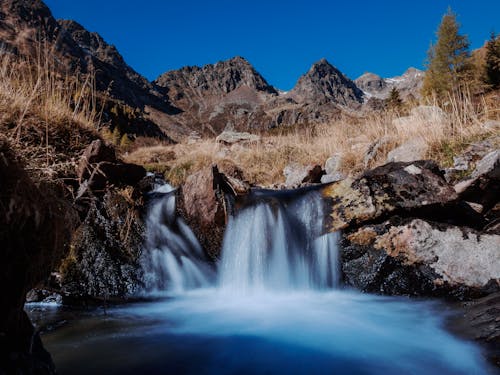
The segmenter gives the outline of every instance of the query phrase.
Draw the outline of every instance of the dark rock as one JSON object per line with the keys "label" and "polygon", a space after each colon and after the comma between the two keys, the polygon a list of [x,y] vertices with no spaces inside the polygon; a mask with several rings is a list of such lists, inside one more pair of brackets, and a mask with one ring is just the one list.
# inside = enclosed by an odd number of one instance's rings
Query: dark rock
{"label": "dark rock", "polygon": [[0,138],[0,244],[0,254],[1,258],[0,269],[0,372],[15,373],[54,373],[54,367],[49,355],[44,351],[33,327],[24,312],[23,308],[27,292],[49,276],[51,271],[67,248],[77,217],[71,206],[63,199],[64,193],[60,186],[42,181],[37,186],[28,176],[6,142]]}
{"label": "dark rock", "polygon": [[210,168],[206,168],[188,177],[181,190],[181,197],[179,207],[182,215],[194,232],[209,257],[216,259],[219,255],[221,248],[224,230],[227,223],[228,216],[232,209],[238,196],[243,196],[248,193],[250,188],[248,184],[241,180],[242,175],[241,171],[225,169],[228,174],[221,173],[216,166]]}
{"label": "dark rock", "polygon": [[351,225],[356,225],[388,216],[397,212],[410,212],[415,209],[421,209],[425,207],[436,210],[448,203],[457,199],[457,195],[453,189],[444,179],[437,165],[429,161],[418,161],[411,163],[390,163],[367,172],[360,178],[355,180],[349,178],[323,187],[323,194],[330,206],[330,230],[334,231],[346,228]]}
{"label": "dark rock", "polygon": [[93,171],[93,165],[103,161],[113,163],[117,163],[117,160],[114,148],[110,146],[105,144],[102,140],[94,140],[85,150],[81,158],[77,167],[77,176],[80,182],[90,177]]}
{"label": "dark rock", "polygon": [[364,291],[388,294],[397,294],[421,296],[445,296],[462,299],[483,294],[500,289],[500,236],[481,233],[470,229],[441,224],[431,223],[418,219],[407,219],[405,223],[397,224],[389,222],[375,225],[367,225],[345,235],[342,253],[342,269],[346,283]]}
{"label": "dark rock", "polygon": [[62,290],[64,294],[79,297],[96,297],[106,299],[117,297],[125,297],[136,291],[140,285],[140,271],[139,260],[142,248],[144,228],[144,224],[141,217],[142,203],[141,199],[133,198],[134,194],[131,187],[120,190],[108,190],[101,201],[97,200],[92,201],[85,220],[75,232],[72,240],[70,253],[63,261],[60,267]]}

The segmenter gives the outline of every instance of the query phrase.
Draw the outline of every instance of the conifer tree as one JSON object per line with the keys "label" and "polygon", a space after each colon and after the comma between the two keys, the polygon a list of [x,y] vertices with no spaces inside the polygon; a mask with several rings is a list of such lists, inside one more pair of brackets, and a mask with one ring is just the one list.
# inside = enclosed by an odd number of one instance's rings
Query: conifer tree
{"label": "conifer tree", "polygon": [[435,95],[439,98],[443,98],[449,91],[459,88],[469,76],[470,72],[470,60],[469,44],[467,36],[458,34],[460,26],[456,18],[456,14],[449,8],[447,13],[443,17],[437,32],[437,39],[436,44],[432,45],[428,52],[427,71],[425,75],[422,91],[424,96],[430,96]]}
{"label": "conifer tree", "polygon": [[402,98],[401,100],[400,94],[396,87],[393,87],[390,92],[389,96],[386,100],[386,106],[390,109],[396,110],[400,109],[403,103]]}
{"label": "conifer tree", "polygon": [[493,31],[486,45],[485,68],[485,82],[490,88],[495,89],[500,88],[500,38],[497,38]]}

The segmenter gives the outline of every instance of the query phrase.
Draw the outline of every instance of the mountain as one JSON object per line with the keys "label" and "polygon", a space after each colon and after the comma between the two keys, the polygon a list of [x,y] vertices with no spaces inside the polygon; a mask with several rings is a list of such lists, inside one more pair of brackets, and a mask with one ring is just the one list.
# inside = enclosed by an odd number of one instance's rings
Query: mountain
{"label": "mountain", "polygon": [[333,103],[344,106],[351,107],[360,105],[363,101],[363,92],[357,87],[355,83],[348,78],[326,60],[326,59],[323,59],[312,65],[309,71],[299,79],[296,85],[290,93],[291,97],[298,102],[313,103],[318,104]]}
{"label": "mountain", "polygon": [[244,131],[261,132],[272,128],[331,121],[345,111],[357,111],[368,98],[385,98],[393,86],[399,89],[402,97],[417,96],[424,72],[411,68],[400,77],[384,78],[368,73],[353,82],[325,59],[318,61],[301,77],[290,92],[281,92],[268,83],[262,75],[244,58],[238,57],[200,67],[192,66],[167,72],[159,76],[154,82],[150,82],[128,65],[115,47],[107,42],[97,33],[86,30],[83,26],[72,20],[55,20],[47,6],[41,0],[1,0],[0,5],[0,47],[5,51],[17,55],[36,56],[42,52],[52,59],[56,69],[67,75],[81,76],[90,73],[95,77],[94,84],[103,106],[103,122],[113,129],[118,128],[120,134],[152,137],[169,140],[179,141],[195,133],[202,136],[215,136],[227,128]]}
{"label": "mountain", "polygon": [[280,92],[269,84],[248,61],[241,57],[236,57],[228,60],[199,67],[187,67],[164,73],[154,82],[167,97],[171,103],[183,111],[174,117],[177,122],[198,133],[208,135],[216,135],[227,128],[245,131],[261,131],[276,127],[327,121],[331,118],[339,115],[340,110],[360,107],[363,101],[363,94],[354,83],[324,59],[314,64],[309,71],[300,78],[294,88],[288,93]]}
{"label": "mountain", "polygon": [[172,114],[178,112],[153,85],[127,65],[115,47],[107,44],[99,34],[88,31],[74,21],[57,21],[44,3],[38,0],[5,0],[0,3],[0,41],[5,50],[15,55],[33,57],[41,54],[53,68],[63,74],[84,75],[92,72],[95,77],[94,82],[98,95],[106,98],[103,118],[112,128],[119,126],[120,132],[169,139],[168,134],[147,116],[150,107],[167,114]]}
{"label": "mountain", "polygon": [[373,73],[365,73],[353,82],[365,93],[365,99],[373,98],[380,99],[384,99],[388,97],[392,88],[396,88],[399,92],[401,97],[404,99],[412,97],[416,98],[420,98],[420,90],[423,82],[424,72],[415,68],[411,67],[400,76],[389,78],[383,78]]}

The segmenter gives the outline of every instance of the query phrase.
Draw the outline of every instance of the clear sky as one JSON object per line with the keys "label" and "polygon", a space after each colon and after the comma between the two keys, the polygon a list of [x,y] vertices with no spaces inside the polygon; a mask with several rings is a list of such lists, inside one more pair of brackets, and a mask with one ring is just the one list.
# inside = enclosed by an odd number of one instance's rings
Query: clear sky
{"label": "clear sky", "polygon": [[301,74],[305,73],[314,62],[325,57],[353,80],[368,70],[385,77],[402,74],[410,65],[422,69],[430,42],[434,39],[438,24],[449,5],[458,14],[462,33],[469,35],[472,49],[480,47],[493,29],[500,33],[500,0],[368,0],[364,1],[274,0],[141,0],[44,0],[57,18],[74,19],[91,31],[98,31],[107,42],[116,46],[129,65],[151,80],[167,70],[177,69],[186,65],[203,65],[239,55],[249,60],[268,82],[281,89],[288,90],[293,86]]}

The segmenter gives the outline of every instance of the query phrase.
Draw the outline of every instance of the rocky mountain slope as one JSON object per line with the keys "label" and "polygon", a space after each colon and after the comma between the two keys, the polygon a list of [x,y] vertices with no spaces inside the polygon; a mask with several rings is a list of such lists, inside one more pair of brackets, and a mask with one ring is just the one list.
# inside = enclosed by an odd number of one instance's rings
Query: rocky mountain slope
{"label": "rocky mountain slope", "polygon": [[373,73],[367,72],[354,81],[358,88],[362,90],[366,99],[373,97],[379,99],[386,99],[393,88],[396,88],[399,92],[401,97],[406,99],[411,97],[416,98],[420,98],[420,90],[423,82],[424,72],[418,69],[411,67],[400,76],[389,78],[383,78]]}
{"label": "rocky mountain slope", "polygon": [[367,98],[385,98],[393,86],[400,90],[402,97],[417,96],[423,73],[412,68],[400,77],[385,79],[367,73],[353,82],[325,59],[316,62],[298,81],[295,87],[288,93],[280,92],[269,84],[245,58],[238,57],[201,67],[186,67],[160,75],[156,81],[150,82],[130,67],[114,46],[109,44],[98,34],[87,30],[75,21],[54,19],[48,7],[41,0],[5,0],[0,5],[0,42],[3,49],[16,55],[34,55],[42,50],[47,56],[55,56],[55,63],[62,73],[79,76],[89,73],[95,75],[95,86],[101,100],[106,101],[102,119],[112,130],[117,126],[120,134],[139,135],[180,141],[195,133],[199,136],[216,136],[228,128],[256,132],[265,131],[275,127],[324,122],[336,117],[343,111],[358,110]]}

